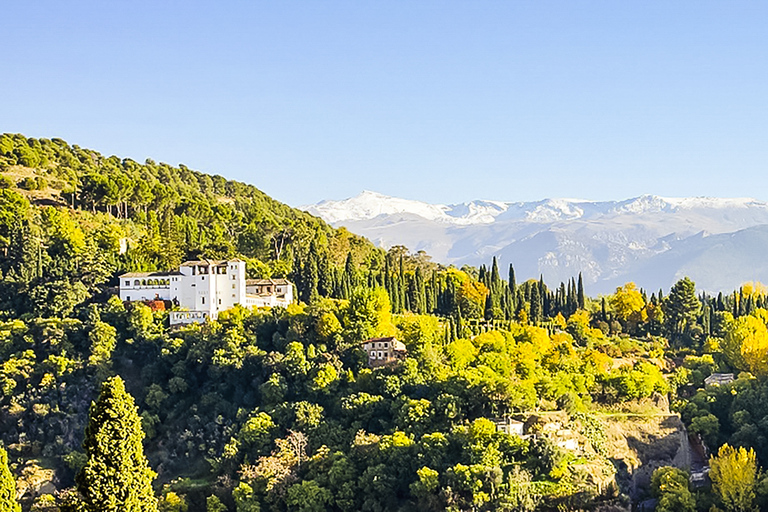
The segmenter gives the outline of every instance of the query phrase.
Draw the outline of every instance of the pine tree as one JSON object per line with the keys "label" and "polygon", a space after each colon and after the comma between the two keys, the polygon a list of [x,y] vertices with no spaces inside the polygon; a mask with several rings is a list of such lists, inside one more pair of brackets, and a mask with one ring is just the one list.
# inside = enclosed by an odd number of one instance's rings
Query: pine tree
{"label": "pine tree", "polygon": [[92,404],[83,447],[88,461],[77,477],[77,486],[83,497],[85,508],[88,512],[157,512],[157,502],[152,489],[152,481],[156,475],[149,466],[143,452],[142,441],[144,436],[139,415],[132,396],[126,391],[121,377],[113,377],[103,383],[99,399]]}
{"label": "pine tree", "polygon": [[672,288],[666,304],[665,311],[668,317],[668,322],[670,330],[673,334],[679,334],[684,332],[687,327],[693,324],[700,309],[701,305],[695,293],[695,283],[686,277],[678,281]]}
{"label": "pine tree", "polygon": [[16,486],[15,481],[9,469],[7,453],[4,448],[0,445],[0,509],[4,512],[21,512],[21,507],[16,500]]}

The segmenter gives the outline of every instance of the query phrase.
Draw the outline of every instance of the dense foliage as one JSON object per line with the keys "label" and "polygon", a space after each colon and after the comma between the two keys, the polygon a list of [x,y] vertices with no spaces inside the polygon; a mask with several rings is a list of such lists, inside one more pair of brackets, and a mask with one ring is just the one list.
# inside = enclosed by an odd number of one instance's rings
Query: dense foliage
{"label": "dense foliage", "polygon": [[[660,511],[762,505],[768,495],[759,467],[768,463],[768,379],[768,301],[760,284],[746,284],[730,295],[697,294],[693,281],[682,279],[667,292],[648,293],[630,282],[606,297],[588,298],[580,275],[550,288],[540,277],[519,282],[511,265],[503,277],[495,260],[480,269],[444,267],[401,246],[383,252],[364,240],[270,199],[254,187],[180,167],[103,156],[60,141],[3,134],[0,143],[0,427],[25,510],[133,509],[166,511],[547,510],[628,506],[629,501],[655,497]],[[135,270],[168,270],[186,259],[243,257],[250,277],[289,277],[301,301],[286,308],[254,310],[237,307],[204,324],[169,329],[168,312],[152,303],[121,303],[111,287],[120,273]],[[627,414],[644,418],[669,415],[668,397],[695,440],[711,451],[714,488],[693,489],[683,468],[660,468],[644,487],[628,477],[614,453],[607,419]],[[376,336],[395,336],[406,344],[408,355],[396,364],[371,369],[359,342]],[[703,380],[717,372],[736,373],[735,383],[706,387]],[[500,432],[495,421],[524,421],[525,436]],[[746,475],[736,492],[723,485],[733,474]],[[9,481],[0,463],[0,488]]]}

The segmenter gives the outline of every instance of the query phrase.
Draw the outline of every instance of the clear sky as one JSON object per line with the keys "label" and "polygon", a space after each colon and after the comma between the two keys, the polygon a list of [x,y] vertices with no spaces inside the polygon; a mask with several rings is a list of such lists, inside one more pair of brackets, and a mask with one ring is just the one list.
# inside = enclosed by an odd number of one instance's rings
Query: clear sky
{"label": "clear sky", "polygon": [[530,200],[552,197],[621,199],[647,193],[671,196],[705,195],[768,198],[768,2],[716,1],[349,1],[195,2],[183,1],[47,1],[3,2],[0,19],[0,131],[39,137],[61,137],[70,143],[141,161],[148,157],[252,183],[291,206],[351,196],[365,189],[402,197],[448,203],[475,199]]}

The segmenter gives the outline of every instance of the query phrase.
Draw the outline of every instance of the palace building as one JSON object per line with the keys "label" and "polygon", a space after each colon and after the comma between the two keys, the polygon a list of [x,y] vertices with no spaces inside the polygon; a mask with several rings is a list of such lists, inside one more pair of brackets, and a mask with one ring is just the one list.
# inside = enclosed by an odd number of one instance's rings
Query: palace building
{"label": "palace building", "polygon": [[119,296],[122,301],[149,301],[153,300],[174,301],[180,309],[169,312],[171,325],[202,322],[207,318],[216,319],[219,312],[229,309],[238,304],[244,307],[287,307],[293,300],[293,285],[285,279],[246,280],[246,264],[242,259],[220,261],[212,260],[186,261],[176,270],[168,272],[137,272],[124,274],[119,277]]}

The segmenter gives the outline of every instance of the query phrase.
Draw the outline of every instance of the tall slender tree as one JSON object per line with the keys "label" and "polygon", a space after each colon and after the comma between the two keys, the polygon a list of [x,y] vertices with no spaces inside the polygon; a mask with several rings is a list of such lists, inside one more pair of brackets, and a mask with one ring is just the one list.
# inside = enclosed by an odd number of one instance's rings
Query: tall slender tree
{"label": "tall slender tree", "polygon": [[133,398],[125,389],[123,380],[118,376],[109,379],[103,383],[98,400],[91,406],[89,423],[86,429],[83,447],[88,461],[77,477],[77,486],[83,497],[85,510],[89,512],[157,512],[157,502],[152,489],[152,481],[156,475],[151,469],[144,455],[142,444],[144,436],[138,411]]}
{"label": "tall slender tree", "polygon": [[0,509],[4,512],[21,512],[21,507],[16,498],[16,486],[15,481],[9,469],[7,453],[4,448],[0,445]]}

